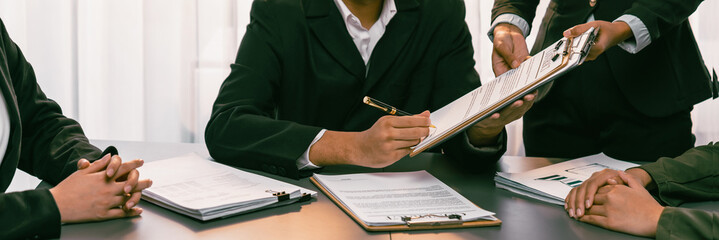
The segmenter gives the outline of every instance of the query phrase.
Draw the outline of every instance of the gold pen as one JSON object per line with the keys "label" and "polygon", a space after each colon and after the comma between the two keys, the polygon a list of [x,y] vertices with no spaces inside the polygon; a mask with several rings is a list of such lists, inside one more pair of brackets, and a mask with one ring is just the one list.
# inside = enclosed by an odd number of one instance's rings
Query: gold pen
{"label": "gold pen", "polygon": [[[367,96],[363,97],[363,102],[368,105],[374,107],[383,111],[391,115],[400,116],[411,116],[412,114],[406,112],[396,108],[390,105],[377,100]],[[435,128],[437,127],[431,124],[430,125],[431,128]]]}

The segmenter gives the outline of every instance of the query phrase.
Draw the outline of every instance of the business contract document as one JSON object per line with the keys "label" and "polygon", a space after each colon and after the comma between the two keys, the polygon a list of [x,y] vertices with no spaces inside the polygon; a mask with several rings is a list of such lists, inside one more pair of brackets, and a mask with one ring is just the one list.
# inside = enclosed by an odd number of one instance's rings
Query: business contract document
{"label": "business contract document", "polygon": [[430,131],[430,135],[413,148],[409,156],[414,156],[427,149],[440,143],[498,111],[553,80],[582,63],[590,49],[597,33],[593,28],[581,35],[572,39],[563,38],[524,62],[517,68],[509,71],[497,77],[491,81],[468,93],[445,106],[431,113],[430,118],[432,123],[437,128]]}
{"label": "business contract document", "polygon": [[375,173],[336,175],[324,175],[314,174],[312,181],[341,206],[351,216],[363,226],[379,226],[402,225],[428,223],[439,224],[450,222],[462,222],[480,220],[497,221],[493,213],[480,208],[424,170],[415,172]]}
{"label": "business contract document", "polygon": [[316,192],[283,182],[252,173],[247,172],[206,159],[194,154],[190,155],[149,162],[142,167],[142,175],[153,180],[153,187],[143,190],[142,199],[177,212],[201,220],[208,220],[291,203],[295,202],[301,199],[306,200],[316,195]]}

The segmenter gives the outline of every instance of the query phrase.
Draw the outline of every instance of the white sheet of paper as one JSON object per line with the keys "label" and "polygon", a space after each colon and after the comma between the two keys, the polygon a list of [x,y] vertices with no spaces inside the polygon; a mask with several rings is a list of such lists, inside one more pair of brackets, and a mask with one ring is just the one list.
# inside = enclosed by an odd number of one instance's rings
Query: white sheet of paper
{"label": "white sheet of paper", "polygon": [[[462,220],[467,221],[482,219],[494,219],[494,213],[481,209],[426,171],[419,171],[415,172],[375,173],[336,175],[323,175],[315,174],[314,178],[327,189],[352,212],[368,225],[373,226],[395,225],[406,224],[401,218],[407,216],[424,216],[430,214],[443,215],[458,214],[462,215]],[[427,217],[423,219],[430,219],[433,217]]]}

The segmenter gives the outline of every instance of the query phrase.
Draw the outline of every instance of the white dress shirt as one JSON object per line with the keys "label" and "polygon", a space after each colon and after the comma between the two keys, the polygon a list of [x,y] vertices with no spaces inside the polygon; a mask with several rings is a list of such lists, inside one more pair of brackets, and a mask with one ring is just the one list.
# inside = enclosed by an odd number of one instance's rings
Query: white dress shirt
{"label": "white dress shirt", "polygon": [[[367,68],[369,68],[369,60],[373,50],[379,40],[384,34],[386,27],[397,12],[396,6],[394,0],[385,0],[378,20],[368,29],[363,27],[358,17],[353,14],[342,0],[334,0],[345,23],[348,32],[356,46]],[[309,153],[310,149],[316,142],[320,140],[327,129],[322,129],[316,136],[307,149],[296,162],[298,169],[301,170],[315,169],[320,167],[309,161]]]}
{"label": "white dress shirt", "polygon": [[9,142],[10,124],[10,119],[5,100],[1,92],[0,93],[0,164],[2,164],[3,159],[5,155]]}

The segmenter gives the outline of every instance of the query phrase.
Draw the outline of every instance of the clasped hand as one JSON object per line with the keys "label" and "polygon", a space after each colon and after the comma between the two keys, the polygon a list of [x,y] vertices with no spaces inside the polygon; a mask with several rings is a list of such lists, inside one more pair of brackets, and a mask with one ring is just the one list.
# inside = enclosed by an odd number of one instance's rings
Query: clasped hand
{"label": "clasped hand", "polygon": [[137,216],[143,211],[136,206],[141,197],[141,191],[151,186],[152,181],[148,179],[140,180],[137,168],[143,165],[144,161],[139,159],[134,160],[123,163],[121,157],[108,154],[93,163],[83,159],[78,162],[78,170],[50,190],[60,212],[62,222],[67,223],[104,220],[124,217]]}
{"label": "clasped hand", "polygon": [[609,229],[641,236],[655,236],[659,218],[664,208],[653,198],[644,187],[652,180],[645,171],[634,167],[626,172],[608,169],[597,172],[579,186],[572,189],[565,199],[565,209],[570,216],[580,221],[600,226]]}

